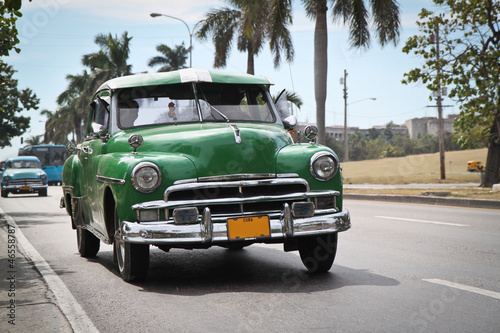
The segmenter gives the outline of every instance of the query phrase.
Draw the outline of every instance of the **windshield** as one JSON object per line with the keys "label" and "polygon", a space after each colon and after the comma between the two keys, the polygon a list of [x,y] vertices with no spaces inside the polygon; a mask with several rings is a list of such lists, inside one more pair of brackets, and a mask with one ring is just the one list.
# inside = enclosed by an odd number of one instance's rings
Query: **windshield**
{"label": "windshield", "polygon": [[224,122],[235,121],[262,122],[271,123],[276,121],[270,106],[268,96],[262,87],[255,85],[201,83],[196,85],[196,96],[192,84],[164,85],[164,86],[124,89],[118,96],[118,124],[120,128],[129,128],[160,124],[171,124],[201,122]]}
{"label": "windshield", "polygon": [[41,166],[40,162],[31,160],[26,161],[22,160],[17,160],[19,161],[11,161],[7,163],[7,169],[14,169],[33,168],[41,168]]}

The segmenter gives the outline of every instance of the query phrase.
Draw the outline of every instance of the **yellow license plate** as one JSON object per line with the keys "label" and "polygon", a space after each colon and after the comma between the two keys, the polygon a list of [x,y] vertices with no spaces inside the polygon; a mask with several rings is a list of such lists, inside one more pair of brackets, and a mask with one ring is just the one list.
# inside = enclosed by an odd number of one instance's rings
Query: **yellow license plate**
{"label": "yellow license plate", "polygon": [[227,220],[228,229],[228,233],[229,239],[235,240],[236,239],[243,239],[250,238],[263,237],[270,236],[269,216],[249,216],[251,217],[233,218]]}
{"label": "yellow license plate", "polygon": [[30,190],[30,186],[25,185],[21,187],[21,190]]}

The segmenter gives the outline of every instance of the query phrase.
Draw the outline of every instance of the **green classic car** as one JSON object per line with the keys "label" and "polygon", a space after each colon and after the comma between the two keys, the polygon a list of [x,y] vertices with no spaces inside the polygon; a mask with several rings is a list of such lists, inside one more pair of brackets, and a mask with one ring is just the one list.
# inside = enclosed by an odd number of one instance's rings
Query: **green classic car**
{"label": "green classic car", "polygon": [[249,75],[197,69],[184,69],[178,71],[128,76],[109,80],[98,89],[91,105],[86,138],[80,145],[68,144],[67,150],[74,153],[66,162],[63,171],[63,195],[60,207],[65,207],[77,232],[78,249],[82,257],[96,256],[101,242],[114,245],[114,255],[120,274],[125,281],[143,280],[148,273],[150,244],[168,252],[172,248],[205,249],[215,245],[237,250],[255,243],[283,243],[285,251],[298,250],[305,265],[310,272],[326,272],[332,267],[337,247],[337,234],[350,228],[350,213],[343,209],[341,172],[336,154],[330,148],[314,143],[315,127],[305,129],[309,143],[294,143],[290,132],[297,121],[289,113],[285,93],[275,103],[269,93],[270,79]]}

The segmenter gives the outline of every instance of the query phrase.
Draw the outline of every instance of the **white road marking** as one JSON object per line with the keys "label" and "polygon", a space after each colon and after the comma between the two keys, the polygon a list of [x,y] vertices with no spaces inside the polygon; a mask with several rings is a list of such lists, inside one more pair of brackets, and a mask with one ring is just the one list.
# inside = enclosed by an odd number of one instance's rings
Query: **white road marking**
{"label": "white road marking", "polygon": [[46,282],[49,288],[55,296],[60,309],[69,322],[74,332],[78,332],[99,333],[99,332],[80,305],[73,296],[64,283],[43,258],[24,235],[13,219],[0,208],[0,213],[3,214],[9,224],[15,228],[15,233],[17,241],[21,251],[28,260],[32,261]]}
{"label": "white road marking", "polygon": [[380,216],[374,216],[377,218],[388,219],[404,221],[412,222],[425,223],[443,225],[456,226],[463,227],[467,227],[470,225],[454,223],[450,223],[434,221],[420,220],[416,219],[400,218],[396,217]]}
{"label": "white road marking", "polygon": [[466,291],[498,299],[500,300],[500,293],[488,290],[470,286],[457,283],[439,279],[424,279],[422,280],[431,283],[443,285],[449,287]]}

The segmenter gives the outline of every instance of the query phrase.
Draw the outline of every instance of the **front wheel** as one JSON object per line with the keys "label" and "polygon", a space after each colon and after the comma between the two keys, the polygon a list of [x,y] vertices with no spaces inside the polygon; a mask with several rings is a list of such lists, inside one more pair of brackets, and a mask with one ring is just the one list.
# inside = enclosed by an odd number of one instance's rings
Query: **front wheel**
{"label": "front wheel", "polygon": [[89,231],[85,229],[81,228],[77,228],[76,232],[77,234],[77,242],[79,254],[83,257],[95,257],[98,252],[100,248],[100,240],[93,234]]}
{"label": "front wheel", "polygon": [[331,267],[335,259],[337,247],[338,233],[326,234],[328,235],[311,236],[298,238],[298,247],[300,256],[303,263],[311,273],[323,273],[328,271]]}
{"label": "front wheel", "polygon": [[135,281],[143,281],[147,275],[149,268],[149,244],[135,244],[124,241],[121,236],[121,231],[119,219],[117,213],[116,207],[115,206],[114,215],[115,229],[114,248],[113,246],[114,253],[118,266],[118,268],[123,280],[128,282]]}

